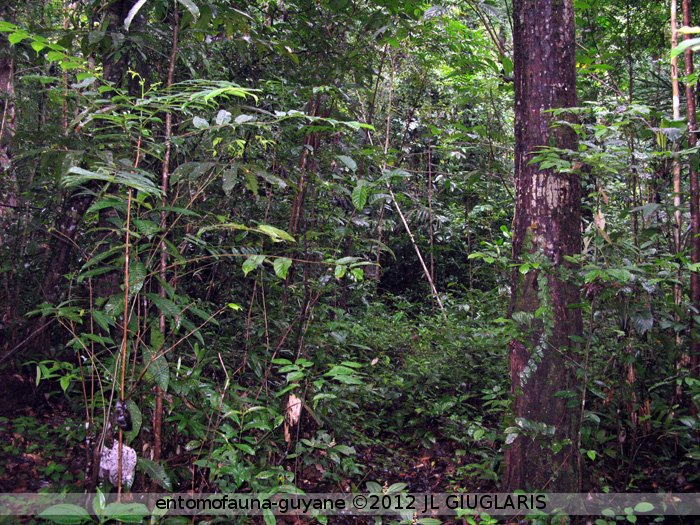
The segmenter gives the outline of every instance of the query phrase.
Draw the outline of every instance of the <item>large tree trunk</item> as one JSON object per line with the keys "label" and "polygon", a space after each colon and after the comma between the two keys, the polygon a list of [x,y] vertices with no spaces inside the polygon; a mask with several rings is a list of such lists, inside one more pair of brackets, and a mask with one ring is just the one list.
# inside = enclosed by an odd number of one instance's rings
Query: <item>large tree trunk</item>
{"label": "large tree trunk", "polygon": [[516,261],[529,259],[542,261],[542,268],[522,274],[516,270],[513,279],[511,311],[521,333],[510,345],[510,360],[515,419],[520,431],[507,449],[504,485],[509,490],[532,488],[566,492],[578,491],[580,475],[577,466],[577,418],[574,411],[566,406],[573,401],[558,393],[575,389],[574,369],[570,366],[575,359],[575,344],[569,337],[582,334],[581,310],[569,307],[579,300],[578,288],[565,274],[571,273],[564,256],[579,253],[581,248],[580,183],[577,174],[559,173],[552,169],[542,170],[529,161],[540,146],[575,148],[575,134],[567,127],[552,128],[548,109],[576,106],[574,14],[572,0],[514,0],[515,126],[515,158],[516,200],[513,250]]}
{"label": "large tree trunk", "polygon": [[[700,183],[697,170],[692,159],[689,165],[690,193],[691,251],[691,263],[700,263]],[[695,99],[695,88],[693,82],[686,82],[686,93],[688,132],[688,145],[691,149],[697,146],[697,129]],[[700,341],[698,335],[698,327],[692,314],[690,318],[691,334],[691,344],[689,366],[692,375],[697,378],[700,374]],[[700,273],[691,272],[690,293],[691,304],[694,310],[700,310]],[[685,72],[687,77],[692,77],[694,71],[693,52],[690,48],[685,51]],[[683,24],[691,27],[691,0],[683,0],[682,4],[683,16]],[[691,403],[691,408],[696,414],[699,407]],[[685,41],[693,37],[689,34],[684,34]]]}

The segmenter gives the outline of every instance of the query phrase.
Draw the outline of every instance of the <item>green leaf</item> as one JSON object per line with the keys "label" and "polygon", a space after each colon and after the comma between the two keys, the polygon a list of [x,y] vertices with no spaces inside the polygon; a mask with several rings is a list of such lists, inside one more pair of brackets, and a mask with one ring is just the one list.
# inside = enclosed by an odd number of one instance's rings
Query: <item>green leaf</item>
{"label": "green leaf", "polygon": [[138,503],[111,503],[105,507],[103,515],[119,522],[128,523],[142,523],[145,517],[151,515],[146,505]]}
{"label": "green leaf", "polygon": [[164,342],[164,334],[160,330],[158,326],[152,325],[150,333],[150,349],[154,352],[158,352],[162,349]]}
{"label": "green leaf", "polygon": [[181,308],[175,303],[169,299],[160,297],[158,294],[152,293],[146,293],[148,298],[158,309],[161,312],[167,317],[171,319],[175,318],[181,314]]}
{"label": "green leaf", "polygon": [[273,261],[273,267],[276,275],[282,279],[286,279],[289,270],[292,264],[292,260],[284,257],[280,257]]}
{"label": "green leaf", "polygon": [[195,3],[190,0],[178,0],[178,2],[184,6],[190,13],[195,20],[199,18],[200,14],[200,13],[199,9]]}
{"label": "green leaf", "polygon": [[246,453],[246,454],[254,456],[256,453],[254,449],[249,445],[242,443],[234,443],[234,446],[239,449]]}
{"label": "green leaf", "polygon": [[54,50],[49,52],[46,55],[46,59],[51,62],[55,62],[60,61],[66,58],[66,54],[63,52]]}
{"label": "green leaf", "polygon": [[146,236],[146,237],[151,238],[160,232],[160,226],[156,223],[152,221],[148,220],[138,219],[134,219],[133,222],[139,232]]}
{"label": "green leaf", "polygon": [[61,504],[54,505],[42,511],[38,516],[39,517],[63,525],[70,525],[84,523],[92,520],[86,509],[72,504],[63,503]]}
{"label": "green leaf", "polygon": [[132,423],[132,430],[124,434],[127,444],[130,444],[137,436],[142,426],[142,414],[139,407],[133,400],[129,400],[125,403],[127,404],[127,408],[130,414]]}
{"label": "green leaf", "polygon": [[641,502],[636,504],[634,508],[634,512],[641,513],[649,512],[653,510],[654,510],[655,506],[652,504],[648,502]]}
{"label": "green leaf", "polygon": [[108,332],[110,330],[110,326],[114,326],[115,324],[114,320],[108,316],[103,312],[99,310],[92,310],[92,316],[95,321],[99,327]]}
{"label": "green leaf", "polygon": [[351,268],[350,271],[351,275],[355,278],[356,281],[360,281],[363,280],[364,276],[364,272],[363,268]]}
{"label": "green leaf", "polygon": [[129,296],[132,297],[139,293],[142,288],[143,288],[148,272],[144,264],[136,258],[130,260],[129,269]]}
{"label": "green leaf", "polygon": [[351,158],[347,156],[343,155],[338,155],[337,158],[348,168],[352,171],[355,172],[357,169],[357,165],[355,161]]}
{"label": "green leaf", "polygon": [[304,374],[305,375],[303,371],[296,370],[288,373],[285,379],[287,383],[295,382],[299,380],[304,378]]}
{"label": "green leaf", "polygon": [[338,279],[342,278],[346,275],[347,271],[347,267],[343,265],[336,265],[335,268],[334,272],[334,276]]}
{"label": "green leaf", "polygon": [[61,183],[66,187],[76,187],[86,183],[94,181],[102,181],[126,186],[149,195],[153,195],[160,196],[161,190],[155,185],[151,179],[153,175],[147,172],[141,170],[125,171],[118,171],[114,174],[105,172],[104,170],[92,171],[73,166],[68,171],[68,175],[64,176]]}
{"label": "green leaf", "polygon": [[244,174],[246,181],[246,188],[250,191],[257,196],[259,192],[259,186],[258,181],[256,176],[249,172]]}
{"label": "green leaf", "polygon": [[210,171],[211,169],[216,167],[216,163],[210,162],[185,162],[177,167],[172,174],[170,180],[171,186],[185,179],[191,181],[195,181]]}
{"label": "green leaf", "polygon": [[369,194],[368,188],[364,179],[360,179],[354,189],[352,193],[351,199],[353,204],[358,211],[361,211],[364,207],[366,205]]}
{"label": "green leaf", "polygon": [[19,30],[10,34],[8,37],[9,42],[13,45],[15,45],[28,38],[29,38],[29,34],[25,31],[23,30]]}
{"label": "green leaf", "polygon": [[391,485],[390,485],[386,491],[387,494],[398,493],[406,489],[408,485],[405,483],[395,483]]}
{"label": "green leaf", "polygon": [[0,32],[12,32],[17,30],[18,28],[16,25],[11,23],[4,20],[0,20]]}
{"label": "green leaf", "polygon": [[670,57],[673,58],[683,53],[687,49],[697,50],[700,46],[700,38],[692,38],[694,39],[685,40],[676,46],[671,52]]}
{"label": "green leaf", "polygon": [[167,391],[168,388],[170,375],[169,370],[169,363],[163,355],[158,355],[157,352],[144,345],[143,350],[144,366],[148,366],[144,373],[145,378],[159,386],[163,391]]}
{"label": "green leaf", "polygon": [[237,177],[238,169],[234,164],[231,168],[223,172],[222,177],[223,179],[222,188],[226,196],[230,196],[238,181],[238,175]]}
{"label": "green leaf", "polygon": [[252,255],[245,260],[242,265],[242,269],[246,277],[251,271],[256,269],[261,266],[264,261],[265,257],[264,255]]}
{"label": "green leaf", "polygon": [[169,491],[172,491],[172,484],[162,465],[153,461],[143,458],[138,458],[137,467],[150,477],[154,481],[160,485],[163,488]]}
{"label": "green leaf", "polygon": [[274,242],[287,241],[292,242],[296,242],[294,237],[285,231],[270,225],[264,224],[259,224],[256,230],[261,232],[269,236]]}
{"label": "green leaf", "polygon": [[356,450],[352,447],[345,445],[337,445],[332,449],[344,455],[352,455],[356,453]]}

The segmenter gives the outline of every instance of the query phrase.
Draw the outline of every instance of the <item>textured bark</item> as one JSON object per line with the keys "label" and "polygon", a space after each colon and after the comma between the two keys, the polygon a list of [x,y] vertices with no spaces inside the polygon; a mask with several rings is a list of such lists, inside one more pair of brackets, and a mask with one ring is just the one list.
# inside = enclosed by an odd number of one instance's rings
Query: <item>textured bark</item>
{"label": "textured bark", "polygon": [[[690,194],[691,249],[691,263],[700,263],[700,183],[696,169],[692,161],[689,164]],[[687,116],[688,126],[688,145],[691,149],[697,145],[697,131],[695,97],[695,89],[693,83],[687,82],[686,87]],[[698,327],[691,314],[691,346],[689,364],[692,373],[696,378],[700,373],[700,341],[698,337]],[[690,294],[691,304],[695,311],[700,311],[700,274],[691,271]],[[685,53],[685,72],[687,77],[691,77],[694,71],[693,56],[693,51],[689,48]],[[683,14],[683,21],[685,26],[691,26],[691,0],[683,0],[682,6]],[[686,34],[683,39],[690,39],[694,35]],[[693,410],[697,411],[698,407],[693,405]]]}
{"label": "textured bark", "polygon": [[[579,253],[581,248],[580,183],[577,175],[539,169],[528,162],[538,147],[551,145],[561,148],[576,148],[575,134],[566,127],[550,128],[551,119],[546,109],[576,106],[574,16],[572,0],[514,0],[515,128],[515,158],[516,200],[513,249],[515,259],[520,260],[525,253],[540,254],[550,268],[521,275],[518,271],[514,272],[511,311],[534,313],[546,298],[548,312],[544,321],[535,318],[531,329],[523,329],[519,338],[510,344],[512,386],[516,421],[543,423],[553,430],[553,435],[523,431],[507,449],[504,485],[509,490],[532,488],[552,491],[573,492],[579,489],[576,446],[577,418],[566,406],[567,400],[555,395],[561,391],[575,389],[574,373],[567,361],[575,358],[575,345],[569,336],[582,334],[581,310],[568,306],[579,301],[578,288],[561,274],[567,266],[564,256]],[[552,448],[552,443],[564,443],[556,453]]]}
{"label": "textured bark", "polygon": [[[11,164],[12,146],[15,130],[14,61],[8,50],[0,49],[0,248],[4,247],[16,220],[18,203],[17,194],[17,181]],[[11,272],[5,272],[2,276],[2,287],[0,295],[0,326],[10,323],[16,316],[16,301],[15,288],[12,284]]]}
{"label": "textured bark", "polygon": [[[137,79],[128,74],[129,67],[143,74],[145,69],[130,50],[123,43],[117,44],[125,35],[124,22],[132,7],[136,4],[136,0],[117,0],[111,2],[106,13],[107,17],[106,24],[107,33],[113,41],[113,49],[103,57],[104,78],[118,86],[127,85],[130,95],[139,95],[140,87]],[[145,19],[139,12],[131,23],[130,32],[136,32],[143,31]]]}

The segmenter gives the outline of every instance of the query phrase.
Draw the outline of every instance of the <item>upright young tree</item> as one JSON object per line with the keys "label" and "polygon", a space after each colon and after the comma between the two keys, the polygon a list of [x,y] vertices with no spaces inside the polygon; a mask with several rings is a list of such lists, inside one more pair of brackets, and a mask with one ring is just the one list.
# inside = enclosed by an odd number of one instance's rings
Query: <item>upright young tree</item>
{"label": "upright young tree", "polygon": [[[17,188],[16,179],[11,166],[11,144],[15,130],[14,67],[13,58],[7,46],[0,42],[0,249],[6,242],[6,236],[16,216],[17,196]],[[4,306],[0,308],[0,319],[5,322],[15,317],[13,310],[15,302],[11,298],[12,294],[11,275],[8,271],[3,273],[0,291],[0,301]]]}
{"label": "upright young tree", "polygon": [[571,337],[582,333],[581,311],[570,306],[579,301],[578,289],[566,274],[571,272],[565,256],[578,254],[581,248],[580,183],[576,174],[541,168],[530,160],[540,147],[549,146],[568,149],[576,146],[575,134],[567,127],[552,127],[552,116],[547,110],[574,106],[576,102],[575,46],[573,0],[514,0],[515,162],[516,194],[513,249],[515,260],[525,263],[530,260],[536,269],[514,272],[511,303],[511,312],[519,328],[519,336],[510,343],[510,360],[515,421],[520,430],[509,438],[510,445],[507,451],[504,484],[509,490],[529,488],[576,492],[579,486],[576,450],[577,418],[567,404],[572,400],[563,393],[573,389],[575,381],[571,365],[575,358],[575,344]]}

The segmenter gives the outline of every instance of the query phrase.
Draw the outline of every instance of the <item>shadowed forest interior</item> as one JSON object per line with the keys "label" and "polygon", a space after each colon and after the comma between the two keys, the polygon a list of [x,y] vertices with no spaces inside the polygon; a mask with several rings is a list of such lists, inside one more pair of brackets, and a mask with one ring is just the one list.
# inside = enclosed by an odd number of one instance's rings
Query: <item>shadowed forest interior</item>
{"label": "shadowed forest interior", "polygon": [[[633,0],[295,0],[6,0],[0,11],[0,492],[387,493],[513,492],[700,492],[700,204],[694,52],[700,45],[700,3],[687,0],[640,2]],[[338,517],[276,517],[269,513],[260,518],[238,517],[236,523],[346,523]],[[626,516],[597,518],[596,525],[638,519],[631,510]],[[460,523],[496,523],[484,514],[458,517]],[[159,523],[195,523],[189,516],[169,516]],[[456,519],[429,517],[412,521],[429,525]],[[546,518],[519,518],[512,523],[549,523]],[[384,517],[375,522],[410,523],[412,519]]]}

